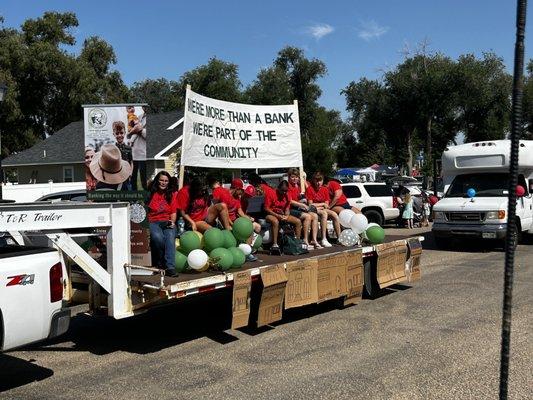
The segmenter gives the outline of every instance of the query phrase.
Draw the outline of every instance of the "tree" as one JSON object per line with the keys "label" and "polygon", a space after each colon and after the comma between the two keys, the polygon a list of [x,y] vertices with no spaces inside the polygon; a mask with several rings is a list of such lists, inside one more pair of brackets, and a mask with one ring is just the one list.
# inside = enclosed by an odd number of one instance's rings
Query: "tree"
{"label": "tree", "polygon": [[74,13],[45,12],[42,17],[25,21],[20,30],[4,28],[0,30],[0,74],[8,83],[8,96],[0,112],[0,123],[3,129],[3,154],[7,155],[14,151],[20,151],[30,146],[36,141],[81,118],[82,112],[81,105],[85,103],[114,102],[125,102],[129,93],[118,72],[110,70],[110,66],[116,62],[115,55],[111,47],[100,38],[90,38],[85,41],[79,57],[64,50],[76,43],[71,30],[79,25]]}
{"label": "tree", "polygon": [[178,110],[181,107],[183,107],[183,99],[178,98],[177,91],[178,83],[175,81],[170,81],[163,78],[157,79],[147,79],[140,82],[135,82],[130,89],[131,93],[131,100],[138,103],[142,103],[145,102],[149,104],[150,111],[154,113],[158,113]]}
{"label": "tree", "polygon": [[509,130],[510,124],[510,100],[512,84],[512,78],[505,70],[505,66],[501,58],[492,53],[485,53],[480,61],[470,54],[459,57],[456,68],[456,77],[460,94],[457,99],[460,110],[459,124],[467,142],[472,142],[486,140],[503,139]]}
{"label": "tree", "polygon": [[242,85],[238,76],[238,65],[223,61],[213,57],[206,64],[187,72],[182,75],[173,90],[177,99],[179,99],[178,109],[183,109],[185,98],[186,84],[191,85],[191,89],[195,92],[205,96],[221,100],[235,102],[240,102],[242,98],[241,89]]}
{"label": "tree", "polygon": [[527,73],[525,78],[523,94],[523,121],[525,129],[524,130],[524,139],[533,139],[533,59],[530,59],[527,66]]}
{"label": "tree", "polygon": [[305,56],[303,50],[293,47],[286,47],[279,51],[273,65],[260,71],[256,80],[245,89],[244,100],[254,104],[289,104],[297,99],[298,105],[304,164],[305,169],[309,171],[322,171],[326,173],[330,173],[336,157],[334,146],[337,142],[337,138],[346,128],[338,112],[323,108],[317,103],[322,91],[316,81],[327,73],[325,63],[317,59],[308,60]]}

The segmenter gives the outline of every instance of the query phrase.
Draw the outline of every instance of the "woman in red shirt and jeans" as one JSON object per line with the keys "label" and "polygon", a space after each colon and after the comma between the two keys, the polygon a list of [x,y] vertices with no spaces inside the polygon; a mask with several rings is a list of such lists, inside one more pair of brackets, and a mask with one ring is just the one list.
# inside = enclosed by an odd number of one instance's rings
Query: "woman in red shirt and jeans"
{"label": "woman in red shirt and jeans", "polygon": [[176,276],[175,267],[175,248],[176,226],[175,227],[177,207],[176,193],[170,189],[169,185],[171,177],[167,171],[161,171],[156,176],[151,184],[150,193],[148,200],[148,216],[150,231],[150,239],[152,259],[152,264],[157,267],[165,269],[168,276]]}
{"label": "woman in red shirt and jeans", "polygon": [[302,223],[298,218],[290,215],[289,211],[291,202],[288,193],[289,186],[287,181],[283,180],[278,186],[276,190],[272,189],[265,192],[264,208],[267,214],[266,219],[272,226],[272,241],[271,252],[279,252],[278,238],[280,222],[287,222],[295,226],[295,234],[298,239],[301,237]]}

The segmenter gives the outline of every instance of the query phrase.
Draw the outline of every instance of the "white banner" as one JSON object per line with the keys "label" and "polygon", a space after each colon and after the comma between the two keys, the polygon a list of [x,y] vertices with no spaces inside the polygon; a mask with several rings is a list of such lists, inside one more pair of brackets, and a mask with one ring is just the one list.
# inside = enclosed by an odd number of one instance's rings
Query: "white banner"
{"label": "white banner", "polygon": [[298,108],[296,104],[275,106],[249,105],[222,101],[205,97],[187,89],[185,107],[181,161],[182,166],[191,166],[215,168],[269,168],[298,167],[303,165],[300,134]]}

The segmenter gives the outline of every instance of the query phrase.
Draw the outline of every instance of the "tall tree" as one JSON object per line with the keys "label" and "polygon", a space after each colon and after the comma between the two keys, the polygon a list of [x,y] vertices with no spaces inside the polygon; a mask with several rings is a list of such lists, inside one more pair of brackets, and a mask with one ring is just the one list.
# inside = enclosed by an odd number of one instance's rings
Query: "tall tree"
{"label": "tall tree", "polygon": [[529,139],[533,139],[533,59],[530,59],[527,66],[527,73],[525,78],[523,99],[524,97],[523,112],[523,116],[525,128],[524,134],[524,138]]}
{"label": "tall tree", "polygon": [[227,101],[237,102],[241,101],[242,96],[241,89],[242,85],[238,76],[238,65],[221,60],[215,57],[213,57],[205,64],[183,74],[180,78],[178,82],[174,87],[173,91],[180,102],[177,108],[183,109],[185,97],[186,85],[191,85],[192,90],[198,93],[209,97]]}
{"label": "tall tree", "polygon": [[318,100],[322,92],[317,81],[327,73],[325,64],[317,59],[306,59],[303,50],[293,47],[284,47],[278,54],[271,67],[262,70],[255,81],[247,87],[244,96],[245,101],[256,104],[290,104],[293,100],[297,100],[298,104],[304,163],[305,170],[312,171],[321,170],[327,173],[331,172],[335,159],[335,145],[338,137],[346,128],[338,112],[325,109],[318,104]]}
{"label": "tall tree", "polygon": [[0,124],[3,129],[3,155],[19,151],[70,123],[81,118],[81,105],[85,103],[126,101],[129,93],[118,72],[109,70],[116,60],[112,48],[100,38],[90,38],[86,40],[78,57],[66,50],[76,42],[71,30],[79,25],[74,13],[46,12],[42,17],[25,21],[20,30],[4,28],[0,30],[0,74],[8,83],[8,96],[0,112]]}
{"label": "tall tree", "polygon": [[456,77],[460,94],[458,98],[458,104],[460,108],[460,127],[464,133],[465,139],[468,142],[496,139],[503,139],[509,130],[510,125],[510,102],[512,79],[505,69],[504,60],[492,53],[485,53],[482,59],[476,59],[475,55],[469,54],[459,57],[456,67]]}
{"label": "tall tree", "polygon": [[151,112],[156,113],[179,110],[179,107],[183,107],[183,100],[178,97],[177,91],[178,83],[175,81],[170,81],[164,78],[157,79],[147,79],[140,82],[135,82],[130,89],[132,101],[141,103],[142,102],[148,102]]}

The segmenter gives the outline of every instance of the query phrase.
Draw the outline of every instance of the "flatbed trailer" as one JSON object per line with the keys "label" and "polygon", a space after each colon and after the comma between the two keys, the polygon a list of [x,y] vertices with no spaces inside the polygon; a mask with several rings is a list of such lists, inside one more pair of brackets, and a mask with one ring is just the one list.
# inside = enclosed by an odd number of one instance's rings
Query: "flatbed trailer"
{"label": "flatbed trailer", "polygon": [[[344,299],[345,304],[354,304],[360,300],[364,289],[372,297],[385,287],[398,283],[415,281],[420,278],[421,238],[400,239],[380,245],[349,248],[339,246],[310,252],[302,256],[272,256],[259,253],[259,260],[225,272],[212,270],[201,272],[193,271],[182,273],[175,277],[167,277],[159,268],[131,265],[130,242],[130,209],[128,203],[111,203],[39,202],[35,203],[0,205],[0,231],[8,231],[16,239],[23,242],[25,235],[45,235],[61,255],[82,269],[88,286],[89,312],[109,315],[117,320],[145,312],[152,307],[175,302],[187,297],[196,296],[223,289],[233,289],[233,328],[245,326],[251,322],[264,325],[281,319],[283,309],[302,306],[337,298]],[[102,235],[102,231],[106,232],[106,262],[100,265],[77,243],[76,238]],[[73,283],[76,273],[65,265],[64,300],[70,302],[74,295]],[[260,287],[262,292],[258,305],[250,303],[252,285]],[[250,309],[259,308],[259,320],[249,321]]]}

